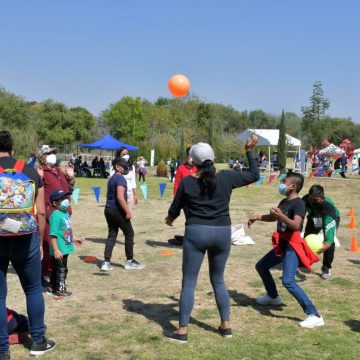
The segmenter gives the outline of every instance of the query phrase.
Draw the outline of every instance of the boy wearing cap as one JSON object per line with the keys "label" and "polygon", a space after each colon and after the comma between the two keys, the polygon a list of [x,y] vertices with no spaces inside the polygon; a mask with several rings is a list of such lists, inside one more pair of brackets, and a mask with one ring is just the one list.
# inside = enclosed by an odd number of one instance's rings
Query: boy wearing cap
{"label": "boy wearing cap", "polygon": [[49,221],[50,223],[50,229],[49,233],[51,244],[50,251],[52,270],[50,280],[51,288],[50,292],[56,296],[68,296],[72,293],[66,290],[66,283],[65,283],[68,271],[67,265],[68,255],[74,252],[74,244],[72,230],[70,222],[70,216],[67,210],[70,205],[70,201],[68,198],[71,193],[63,190],[54,190],[50,196],[50,200],[56,209],[53,211]]}

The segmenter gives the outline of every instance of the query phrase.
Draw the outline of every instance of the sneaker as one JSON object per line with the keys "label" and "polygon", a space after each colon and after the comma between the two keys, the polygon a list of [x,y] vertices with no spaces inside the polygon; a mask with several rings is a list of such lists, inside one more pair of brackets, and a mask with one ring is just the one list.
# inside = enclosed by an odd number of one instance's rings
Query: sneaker
{"label": "sneaker", "polygon": [[128,270],[134,270],[138,269],[139,270],[144,268],[145,266],[145,265],[138,262],[134,259],[130,260],[127,260],[125,263],[124,268]]}
{"label": "sneaker", "polygon": [[46,287],[45,292],[46,295],[54,295],[54,290],[50,287]]}
{"label": "sneaker", "polygon": [[256,299],[256,303],[262,305],[271,305],[278,306],[282,305],[282,300],[279,295],[275,298],[271,298],[270,296],[266,295],[264,296],[262,296]]}
{"label": "sneaker", "polygon": [[43,342],[39,343],[37,343],[33,342],[30,351],[30,355],[33,356],[40,356],[47,352],[53,350],[56,344],[53,340],[48,340],[48,339],[44,337]]}
{"label": "sneaker", "polygon": [[179,334],[175,332],[171,332],[173,333],[164,333],[164,335],[168,340],[176,342],[183,344],[187,343],[187,334]]}
{"label": "sneaker", "polygon": [[172,239],[170,239],[169,238],[168,243],[174,246],[182,246],[183,244],[183,236],[179,236],[175,235],[176,236]]}
{"label": "sneaker", "polygon": [[321,279],[327,280],[325,279],[330,279],[332,276],[331,269],[327,268],[323,268],[321,277],[323,278]]}
{"label": "sneaker", "polygon": [[306,328],[312,328],[325,325],[324,324],[324,321],[322,317],[313,314],[311,315],[307,315],[304,321],[303,321],[299,323],[301,327]]}
{"label": "sneaker", "polygon": [[72,292],[66,290],[64,291],[55,291],[54,294],[56,296],[61,297],[59,296],[66,297],[71,296],[72,294]]}
{"label": "sneaker", "polygon": [[231,328],[223,329],[219,326],[218,330],[221,336],[227,338],[232,338],[232,332]]}
{"label": "sneaker", "polygon": [[101,270],[102,271],[110,271],[114,269],[111,266],[110,262],[103,261],[105,262],[102,263]]}
{"label": "sneaker", "polygon": [[0,360],[9,360],[11,359],[10,355],[10,351],[8,350],[9,351],[0,353]]}

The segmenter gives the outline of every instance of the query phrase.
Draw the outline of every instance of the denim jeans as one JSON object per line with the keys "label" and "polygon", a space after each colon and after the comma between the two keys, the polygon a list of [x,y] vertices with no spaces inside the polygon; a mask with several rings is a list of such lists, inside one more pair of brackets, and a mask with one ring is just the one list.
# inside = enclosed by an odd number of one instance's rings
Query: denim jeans
{"label": "denim jeans", "polygon": [[224,272],[226,263],[230,252],[231,244],[231,226],[213,226],[192,224],[186,226],[183,247],[183,259],[182,270],[183,274],[182,287],[180,299],[180,309],[179,322],[180,326],[187,326],[189,321],[194,302],[194,294],[198,276],[205,253],[207,252],[208,256],[210,281],[214,290],[217,305],[220,315],[222,321],[228,321],[230,317],[230,304],[229,295],[224,280]]}
{"label": "denim jeans", "polygon": [[41,270],[40,247],[39,241],[37,233],[14,237],[1,237],[0,240],[0,353],[8,350],[9,345],[8,340],[7,317],[6,306],[7,286],[6,277],[10,260],[19,278],[26,297],[27,311],[29,319],[30,331],[33,341],[37,343],[43,341],[44,333],[44,317],[45,307],[41,283]]}
{"label": "denim jeans", "polygon": [[318,315],[317,310],[309,298],[304,291],[298,284],[295,279],[296,272],[299,265],[299,260],[295,251],[289,246],[282,256],[276,256],[274,250],[272,250],[266,254],[263,258],[259,260],[255,267],[263,282],[268,295],[272,298],[276,298],[278,294],[275,282],[269,270],[273,267],[283,262],[283,268],[282,283],[287,290],[293,295],[307,315]]}

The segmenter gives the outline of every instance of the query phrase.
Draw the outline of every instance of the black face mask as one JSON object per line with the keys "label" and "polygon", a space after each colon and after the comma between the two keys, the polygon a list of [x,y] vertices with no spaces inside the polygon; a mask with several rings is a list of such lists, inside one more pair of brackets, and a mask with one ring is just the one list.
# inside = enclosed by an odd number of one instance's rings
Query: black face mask
{"label": "black face mask", "polygon": [[310,204],[311,208],[316,209],[321,209],[323,205],[323,203],[316,202],[312,201],[310,201]]}
{"label": "black face mask", "polygon": [[127,167],[125,168],[124,166],[123,170],[122,175],[127,175],[129,172],[129,168]]}

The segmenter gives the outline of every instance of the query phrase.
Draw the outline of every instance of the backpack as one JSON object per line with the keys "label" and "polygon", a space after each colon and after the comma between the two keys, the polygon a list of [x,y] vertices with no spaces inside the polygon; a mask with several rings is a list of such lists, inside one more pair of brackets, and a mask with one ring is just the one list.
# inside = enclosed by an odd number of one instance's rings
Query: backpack
{"label": "backpack", "polygon": [[17,159],[13,169],[3,169],[0,165],[0,236],[15,236],[29,234],[37,230],[37,225],[33,211],[34,211],[35,193],[35,185],[33,181],[22,172],[24,168],[25,163]]}

